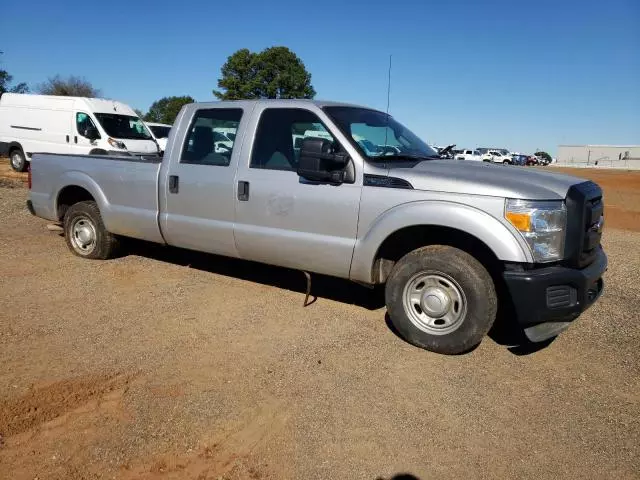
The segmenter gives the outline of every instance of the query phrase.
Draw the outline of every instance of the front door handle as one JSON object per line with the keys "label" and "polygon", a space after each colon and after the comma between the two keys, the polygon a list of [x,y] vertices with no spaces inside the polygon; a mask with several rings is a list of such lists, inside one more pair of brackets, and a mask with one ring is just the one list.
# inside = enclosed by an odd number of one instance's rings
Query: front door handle
{"label": "front door handle", "polygon": [[179,190],[179,177],[175,175],[170,175],[169,178],[169,192],[175,194],[177,194]]}
{"label": "front door handle", "polygon": [[245,181],[239,181],[238,184],[238,191],[237,196],[239,201],[248,201],[249,199],[249,182]]}

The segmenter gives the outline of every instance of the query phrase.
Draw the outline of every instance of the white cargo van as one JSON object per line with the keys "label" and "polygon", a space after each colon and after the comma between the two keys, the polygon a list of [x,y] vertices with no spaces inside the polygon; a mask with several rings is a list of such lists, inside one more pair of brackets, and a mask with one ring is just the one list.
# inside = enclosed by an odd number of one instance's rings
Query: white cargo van
{"label": "white cargo van", "polygon": [[112,100],[89,98],[5,93],[0,98],[0,155],[9,155],[13,170],[24,171],[32,154],[38,152],[74,154],[158,154],[158,144],[132,108],[125,104]]}

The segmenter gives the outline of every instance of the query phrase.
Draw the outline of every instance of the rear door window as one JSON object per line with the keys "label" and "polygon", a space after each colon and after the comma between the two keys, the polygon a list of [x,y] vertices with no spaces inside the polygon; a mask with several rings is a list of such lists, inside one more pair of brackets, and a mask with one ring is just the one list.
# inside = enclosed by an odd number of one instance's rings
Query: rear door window
{"label": "rear door window", "polygon": [[229,166],[235,143],[235,134],[232,139],[222,133],[223,129],[234,132],[236,131],[242,117],[243,109],[202,109],[196,111],[191,124],[184,143],[180,162],[187,164],[195,164],[217,166]]}

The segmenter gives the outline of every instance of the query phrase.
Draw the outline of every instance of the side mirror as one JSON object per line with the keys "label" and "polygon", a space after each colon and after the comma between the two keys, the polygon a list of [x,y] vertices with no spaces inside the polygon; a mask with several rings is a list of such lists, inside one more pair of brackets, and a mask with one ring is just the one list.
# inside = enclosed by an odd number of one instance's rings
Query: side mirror
{"label": "side mirror", "polygon": [[302,142],[297,172],[299,176],[308,180],[325,183],[340,184],[344,182],[345,178],[345,173],[344,169],[349,159],[348,155],[334,152],[333,143],[326,139],[310,137],[312,138],[305,138]]}

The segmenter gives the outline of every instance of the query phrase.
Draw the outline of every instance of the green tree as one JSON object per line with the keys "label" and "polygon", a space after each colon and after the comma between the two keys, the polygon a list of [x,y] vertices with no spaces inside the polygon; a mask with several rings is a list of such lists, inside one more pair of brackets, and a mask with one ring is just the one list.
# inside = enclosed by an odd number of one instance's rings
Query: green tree
{"label": "green tree", "polygon": [[229,56],[221,70],[222,77],[218,80],[218,87],[222,90],[214,90],[213,94],[219,99],[224,100],[271,98],[289,99],[298,98],[313,98],[316,93],[311,83],[311,75],[300,58],[293,52],[286,47],[280,46],[268,48],[258,53],[251,52],[247,49],[242,49]]}
{"label": "green tree", "polygon": [[154,102],[151,106],[148,112],[144,117],[145,121],[157,123],[162,123],[172,125],[181,109],[185,105],[196,101],[190,96],[173,96],[171,97],[165,97]]}
{"label": "green tree", "polygon": [[39,93],[46,95],[67,96],[71,96],[95,98],[102,96],[101,90],[96,88],[88,81],[84,78],[72,75],[66,78],[57,75],[48,79],[43,83],[38,85],[37,89]]}
{"label": "green tree", "polygon": [[547,152],[541,151],[539,151],[535,153],[535,156],[539,157],[544,158],[546,162],[551,163],[552,161],[552,157]]}
{"label": "green tree", "polygon": [[[12,79],[13,81],[13,76],[9,74],[6,70],[0,68],[0,95],[6,92],[17,93],[29,93],[29,88],[26,83],[22,82],[16,85],[11,86]],[[0,51],[0,55],[4,52]]]}

